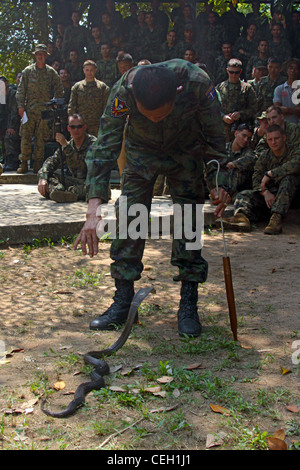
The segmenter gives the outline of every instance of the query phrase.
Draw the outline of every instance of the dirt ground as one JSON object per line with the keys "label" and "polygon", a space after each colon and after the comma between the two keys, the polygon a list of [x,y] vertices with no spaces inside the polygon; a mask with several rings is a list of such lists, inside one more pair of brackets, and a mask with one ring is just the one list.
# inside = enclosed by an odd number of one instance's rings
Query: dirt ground
{"label": "dirt ground", "polygon": [[135,287],[153,285],[157,293],[149,295],[140,308],[139,321],[124,347],[107,361],[112,371],[106,378],[106,389],[88,394],[85,405],[74,415],[63,420],[47,417],[40,409],[41,400],[47,393],[51,410],[60,410],[69,403],[77,386],[88,380],[81,356],[91,350],[99,350],[113,343],[122,331],[91,332],[88,323],[110,305],[114,290],[109,271],[109,242],[101,243],[99,255],[93,259],[74,251],[69,244],[38,243],[34,246],[0,246],[1,323],[0,328],[0,444],[3,449],[64,449],[143,450],[268,449],[267,438],[279,430],[286,432],[281,440],[290,448],[299,448],[300,432],[299,362],[300,338],[299,312],[300,300],[300,228],[299,211],[294,211],[294,218],[287,221],[281,236],[265,236],[261,224],[249,233],[225,233],[231,264],[238,322],[238,343],[233,342],[229,323],[222,264],[223,246],[221,232],[215,228],[205,233],[203,255],[209,264],[208,281],[199,288],[199,311],[204,334],[198,339],[190,340],[178,337],[176,319],[179,297],[179,285],[171,280],[178,271],[169,264],[171,243],[167,240],[154,240],[147,242],[144,258],[145,271]]}

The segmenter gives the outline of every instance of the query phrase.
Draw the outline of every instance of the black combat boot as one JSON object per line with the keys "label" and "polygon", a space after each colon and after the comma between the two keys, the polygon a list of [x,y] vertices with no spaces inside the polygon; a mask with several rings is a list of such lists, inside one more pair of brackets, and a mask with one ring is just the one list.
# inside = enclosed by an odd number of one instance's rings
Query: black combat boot
{"label": "black combat boot", "polygon": [[182,281],[181,293],[181,297],[180,304],[178,312],[178,331],[180,335],[186,335],[190,337],[196,337],[200,335],[202,330],[201,324],[199,320],[197,308],[198,294],[198,282],[190,281]]}
{"label": "black combat boot", "polygon": [[134,294],[134,282],[121,279],[115,279],[115,285],[117,289],[114,296],[114,301],[110,307],[100,316],[94,319],[90,324],[90,329],[95,330],[113,330],[118,326],[126,322],[129,310]]}

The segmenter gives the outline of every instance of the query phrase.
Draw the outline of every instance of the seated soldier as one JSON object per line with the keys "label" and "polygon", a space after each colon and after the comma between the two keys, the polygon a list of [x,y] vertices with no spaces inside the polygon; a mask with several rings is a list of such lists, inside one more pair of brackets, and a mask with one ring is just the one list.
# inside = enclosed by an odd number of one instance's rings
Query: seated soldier
{"label": "seated soldier", "polygon": [[[279,125],[285,131],[286,137],[286,144],[291,148],[296,149],[300,147],[300,127],[293,123],[284,120],[284,115],[282,110],[279,106],[272,105],[261,115],[266,117],[268,126],[275,125]],[[264,133],[262,128],[261,132],[257,132],[260,137],[255,149],[258,154],[267,149],[268,145],[266,139],[266,128],[264,125]]]}
{"label": "seated soldier", "polygon": [[269,148],[260,154],[254,168],[252,181],[253,189],[240,192],[237,196],[234,203],[234,216],[232,217],[223,219],[224,227],[245,231],[250,230],[251,222],[256,222],[271,215],[269,222],[264,231],[265,234],[275,235],[282,232],[282,227],[283,219],[287,214],[296,193],[300,185],[300,149],[290,149],[286,144],[286,135],[281,126],[275,125],[269,127],[266,132],[266,137]]}
{"label": "seated soldier", "polygon": [[252,127],[245,123],[239,125],[234,133],[234,138],[233,142],[228,142],[226,145],[226,149],[228,157],[228,162],[226,166],[229,170],[229,185],[233,193],[232,200],[237,193],[243,190],[252,188],[252,176],[254,167],[256,160],[256,156],[253,150],[251,149],[250,144],[253,132]]}
{"label": "seated soldier", "polygon": [[252,72],[252,79],[250,79],[246,82],[249,84],[253,87],[254,91],[256,92],[258,84],[261,78],[266,76],[268,75],[268,71],[266,65],[258,59],[257,62],[254,62]]}
{"label": "seated soldier", "polygon": [[163,61],[168,60],[170,60],[178,57],[177,49],[176,32],[175,30],[170,30],[167,35],[166,40],[161,46],[162,58]]}
{"label": "seated soldier", "polygon": [[[96,141],[96,137],[90,135],[86,133],[86,126],[82,118],[79,114],[75,114],[68,117],[68,131],[70,132],[71,138],[69,142],[65,139],[64,135],[60,133],[56,133],[56,140],[61,146],[62,159],[60,155],[60,149],[56,150],[55,154],[47,159],[38,173],[38,190],[42,196],[57,202],[73,202],[86,199],[86,189],[85,182],[87,171],[85,160],[86,153],[91,145]],[[65,175],[61,170],[62,160],[72,176]]]}

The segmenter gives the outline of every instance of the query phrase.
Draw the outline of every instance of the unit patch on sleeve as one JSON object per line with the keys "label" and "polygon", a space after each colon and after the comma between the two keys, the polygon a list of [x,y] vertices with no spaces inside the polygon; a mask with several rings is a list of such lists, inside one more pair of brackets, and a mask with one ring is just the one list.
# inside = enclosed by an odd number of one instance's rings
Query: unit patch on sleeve
{"label": "unit patch on sleeve", "polygon": [[216,91],[213,85],[211,85],[208,89],[205,94],[208,99],[212,101],[215,99],[216,95]]}
{"label": "unit patch on sleeve", "polygon": [[112,103],[111,110],[111,115],[114,117],[120,117],[124,115],[128,112],[129,109],[125,101],[120,99],[117,95],[116,95]]}

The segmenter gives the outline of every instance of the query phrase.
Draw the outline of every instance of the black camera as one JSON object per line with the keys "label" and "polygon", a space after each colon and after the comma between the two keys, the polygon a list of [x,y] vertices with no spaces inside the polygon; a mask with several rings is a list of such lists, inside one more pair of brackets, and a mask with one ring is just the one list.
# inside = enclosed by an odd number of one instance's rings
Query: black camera
{"label": "black camera", "polygon": [[53,121],[55,125],[55,132],[65,133],[66,131],[68,120],[67,105],[64,98],[57,98],[55,99],[51,99],[49,102],[45,103],[46,109],[41,112],[41,116],[43,120]]}

